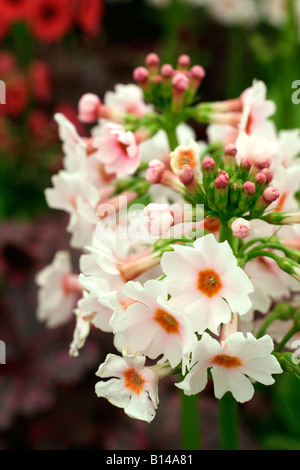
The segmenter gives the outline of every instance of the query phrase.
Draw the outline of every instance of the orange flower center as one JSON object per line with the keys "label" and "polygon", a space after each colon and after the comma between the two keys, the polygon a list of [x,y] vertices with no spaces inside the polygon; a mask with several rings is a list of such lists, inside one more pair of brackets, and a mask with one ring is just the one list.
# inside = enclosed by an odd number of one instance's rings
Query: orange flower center
{"label": "orange flower center", "polygon": [[132,391],[138,395],[143,389],[145,381],[141,375],[133,368],[129,368],[124,372],[125,386]]}
{"label": "orange flower center", "polygon": [[199,290],[209,297],[212,297],[218,293],[222,287],[222,284],[219,275],[213,270],[208,269],[208,270],[199,271],[198,276],[198,282],[197,286]]}
{"label": "orange flower center", "polygon": [[216,218],[212,217],[210,218],[205,220],[204,223],[204,229],[212,233],[214,233],[218,231],[220,227],[220,221]]}
{"label": "orange flower center", "polygon": [[180,170],[185,164],[190,166],[191,168],[195,168],[196,164],[196,160],[194,152],[192,149],[188,149],[186,150],[182,150],[179,152],[178,161],[178,166]]}
{"label": "orange flower center", "polygon": [[167,333],[179,334],[179,324],[178,322],[171,314],[164,310],[158,308],[155,313],[154,318],[155,321],[160,324],[161,327],[164,328]]}
{"label": "orange flower center", "polygon": [[238,357],[226,355],[227,354],[219,354],[221,355],[216,355],[212,360],[212,362],[213,364],[225,367],[229,369],[241,366],[242,364],[241,360]]}
{"label": "orange flower center", "polygon": [[249,135],[251,134],[251,129],[253,121],[253,119],[250,111],[247,122],[245,129],[246,134]]}
{"label": "orange flower center", "polygon": [[282,211],[283,206],[287,197],[287,193],[284,193],[279,197],[278,202],[276,208],[274,210],[275,212],[279,212]]}

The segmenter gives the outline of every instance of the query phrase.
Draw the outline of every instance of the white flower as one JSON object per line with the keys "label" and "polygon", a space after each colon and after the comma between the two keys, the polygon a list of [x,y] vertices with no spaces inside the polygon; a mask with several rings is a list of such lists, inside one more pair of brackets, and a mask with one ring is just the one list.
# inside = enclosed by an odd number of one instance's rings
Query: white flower
{"label": "white flower", "polygon": [[240,126],[240,130],[246,132],[248,135],[254,132],[259,132],[263,134],[267,137],[272,138],[276,135],[274,123],[270,120],[268,118],[274,114],[276,110],[275,102],[266,99],[267,89],[265,83],[259,80],[254,80],[252,86],[247,89],[242,93],[241,97],[243,104],[243,111]]}
{"label": "white flower", "polygon": [[96,375],[103,379],[109,379],[97,382],[95,389],[97,396],[106,398],[112,404],[120,408],[124,408],[124,411],[129,417],[142,420],[147,422],[151,422],[155,416],[156,410],[159,402],[157,388],[158,376],[149,367],[145,367],[145,356],[137,354],[131,355],[124,349],[122,353],[123,358],[109,353],[104,363],[100,365]]}
{"label": "white flower", "polygon": [[171,303],[177,310],[181,311],[191,320],[194,330],[201,334],[208,328],[214,333],[218,333],[218,328],[221,323],[228,323],[232,312],[242,315],[246,313],[252,305],[248,295],[253,291],[253,287],[248,277],[242,269],[237,266],[237,261],[227,241],[219,244],[212,233],[196,240],[192,247],[176,245],[173,246],[174,251],[164,253],[161,262],[162,268],[167,277],[165,279],[169,293],[172,297]]}
{"label": "white flower", "polygon": [[64,251],[60,251],[56,253],[51,264],[47,266],[37,273],[36,278],[36,282],[39,287],[38,296],[37,316],[38,320],[46,322],[47,327],[52,328],[59,326],[68,322],[72,316],[78,293],[78,290],[74,289],[70,286],[71,266],[70,256],[68,252]]}
{"label": "white flower", "polygon": [[95,214],[97,204],[99,200],[99,192],[93,185],[84,179],[83,175],[79,172],[75,173],[70,173],[61,169],[58,174],[52,177],[53,188],[49,188],[45,190],[45,195],[47,203],[50,208],[62,210],[70,214],[70,218],[67,231],[72,233],[71,245],[76,248],[81,248],[89,242],[97,224],[98,220]]}
{"label": "white flower", "polygon": [[120,351],[125,345],[132,351],[137,351],[145,354],[150,358],[155,360],[158,356],[163,355],[161,362],[168,360],[173,369],[183,360],[183,367],[185,367],[186,357],[190,352],[196,337],[192,330],[189,320],[169,305],[168,300],[168,294],[164,282],[153,280],[147,280],[143,286],[137,282],[128,282],[125,287],[124,292],[128,297],[137,301],[128,307],[124,315],[121,315],[113,325],[115,336],[115,345]]}
{"label": "white flower", "polygon": [[199,172],[200,166],[200,151],[201,153],[200,147],[197,142],[192,139],[191,138],[189,143],[185,145],[180,145],[176,147],[174,151],[170,153],[170,165],[174,173],[177,174],[180,169],[186,164],[192,168],[197,172]]}
{"label": "white flower", "polygon": [[113,91],[108,91],[105,93],[103,103],[114,110],[119,111],[125,113],[130,113],[142,117],[143,115],[151,110],[150,106],[146,105],[143,98],[143,93],[140,87],[134,84],[116,84]]}
{"label": "white flower", "polygon": [[190,371],[181,383],[175,385],[182,389],[186,395],[193,395],[198,393],[204,389],[207,383],[207,369],[211,368],[215,396],[219,399],[227,392],[231,392],[233,396],[237,401],[242,403],[248,401],[253,397],[254,389],[250,379],[257,381],[265,385],[270,385],[274,383],[273,374],[281,373],[282,370],[276,358],[271,354],[273,349],[273,342],[269,334],[257,340],[250,332],[245,336],[240,332],[236,332],[228,336],[221,344],[215,339],[205,332],[200,340],[193,349],[190,367]]}

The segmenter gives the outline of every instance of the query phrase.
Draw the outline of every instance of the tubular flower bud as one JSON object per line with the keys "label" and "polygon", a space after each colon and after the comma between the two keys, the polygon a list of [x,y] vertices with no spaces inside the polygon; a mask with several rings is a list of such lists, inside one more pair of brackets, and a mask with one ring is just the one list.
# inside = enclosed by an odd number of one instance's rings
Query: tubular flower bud
{"label": "tubular flower bud", "polygon": [[155,53],[149,53],[146,57],[145,62],[147,67],[150,74],[150,75],[154,75],[158,74],[159,68],[160,59],[158,55]]}
{"label": "tubular flower bud", "polygon": [[180,70],[188,70],[191,61],[190,56],[186,55],[187,54],[183,54],[179,56],[177,63],[177,68]]}
{"label": "tubular flower bud", "polygon": [[251,226],[250,222],[242,218],[236,218],[231,224],[231,229],[235,237],[241,239],[245,238],[249,235],[251,230]]}
{"label": "tubular flower bud", "polygon": [[193,94],[196,93],[197,90],[201,84],[202,81],[205,76],[205,71],[203,67],[199,65],[194,65],[190,70],[190,90]]}
{"label": "tubular flower bud", "polygon": [[253,195],[256,189],[256,187],[254,183],[250,181],[246,181],[242,186],[243,192],[247,193],[249,195]]}
{"label": "tubular flower bud", "polygon": [[172,110],[175,114],[176,113],[180,112],[182,108],[184,95],[186,91],[189,87],[189,78],[182,72],[177,72],[174,76],[172,80],[173,89],[172,106]]}
{"label": "tubular flower bud", "polygon": [[164,163],[159,160],[153,159],[149,164],[149,166],[146,172],[145,177],[147,181],[153,184],[157,184],[161,182],[161,178],[163,173],[166,169],[166,167]]}
{"label": "tubular flower bud", "polygon": [[229,176],[227,172],[223,171],[222,171],[216,179],[215,181],[215,185],[217,189],[219,189],[227,187],[229,182]]}
{"label": "tubular flower bud", "polygon": [[101,101],[98,96],[92,93],[85,93],[80,99],[78,105],[78,118],[81,122],[86,123],[91,123],[97,121],[99,114],[99,110],[101,103]]}
{"label": "tubular flower bud", "polygon": [[136,68],[133,73],[133,77],[134,79],[143,90],[147,90],[149,87],[149,73],[147,69],[144,67],[140,66]]}

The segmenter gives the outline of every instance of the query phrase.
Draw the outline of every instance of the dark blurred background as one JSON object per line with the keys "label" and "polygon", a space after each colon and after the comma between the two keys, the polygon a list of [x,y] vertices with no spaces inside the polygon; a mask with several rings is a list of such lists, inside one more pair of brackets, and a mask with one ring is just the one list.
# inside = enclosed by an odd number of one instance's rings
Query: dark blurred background
{"label": "dark blurred background", "polygon": [[[87,130],[77,119],[77,103],[82,94],[93,91],[101,98],[118,83],[131,83],[133,68],[144,63],[145,54],[153,51],[158,53],[163,61],[175,64],[180,53],[190,54],[193,64],[200,64],[206,69],[206,77],[201,87],[201,94],[205,102],[237,97],[256,77],[267,84],[268,97],[276,102],[277,110],[274,120],[279,130],[300,127],[300,107],[291,102],[293,80],[300,80],[299,32],[300,14],[299,1],[276,0],[198,0],[157,1],[143,0],[120,1],[87,0],[0,0],[0,79],[6,83],[6,104],[0,104],[0,338],[7,344],[7,363],[0,366],[0,449],[180,449],[179,408],[177,392],[172,379],[164,381],[160,389],[160,403],[156,418],[150,425],[129,419],[123,411],[96,397],[94,390],[98,366],[112,350],[112,339],[110,334],[93,332],[78,358],[71,358],[68,353],[75,323],[50,330],[37,322],[35,313],[37,290],[34,279],[36,272],[50,262],[58,249],[69,249],[69,237],[65,230],[67,222],[65,215],[47,208],[43,190],[51,185],[51,177],[62,165],[62,151],[53,114],[62,111],[76,126],[81,135],[88,135]],[[285,375],[277,378],[275,386],[258,388],[255,398],[240,409],[241,447],[245,449],[300,449],[300,387],[297,379]],[[199,402],[206,449],[218,449],[218,409],[212,391],[209,386]],[[197,126],[196,131],[199,139],[205,139],[205,126]],[[73,255],[75,265],[79,255],[74,251]]]}

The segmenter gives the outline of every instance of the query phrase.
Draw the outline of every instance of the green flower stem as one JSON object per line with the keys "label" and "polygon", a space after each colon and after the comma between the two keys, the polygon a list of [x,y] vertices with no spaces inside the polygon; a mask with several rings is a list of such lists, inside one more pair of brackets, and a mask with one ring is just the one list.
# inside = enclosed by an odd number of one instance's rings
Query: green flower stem
{"label": "green flower stem", "polygon": [[[200,422],[200,418],[198,406],[199,402],[199,394],[190,396],[185,395],[183,391],[180,391],[181,404],[181,408],[180,412],[181,416],[181,426],[182,446],[183,450],[200,450],[200,435],[201,429]],[[169,143],[170,149],[172,151],[179,145],[175,127],[174,128],[166,131]]]}
{"label": "green flower stem", "polygon": [[[238,407],[236,401],[230,392],[227,392],[219,401],[219,415],[220,437],[220,446],[222,450],[238,450]],[[219,243],[227,240],[229,244],[235,252],[239,240],[233,236],[232,232],[227,224],[221,223],[219,234]]]}
{"label": "green flower stem", "polygon": [[170,148],[170,151],[173,151],[179,144],[176,131],[176,130],[175,126],[174,128],[166,130],[166,132]]}
{"label": "green flower stem", "polygon": [[275,312],[268,316],[262,325],[257,334],[256,337],[258,339],[263,336],[270,325],[271,323],[277,319],[278,319],[278,314]]}
{"label": "green flower stem", "polygon": [[299,331],[299,329],[298,327],[294,325],[286,334],[274,350],[274,352],[279,352],[292,337],[295,334]]}
{"label": "green flower stem", "polygon": [[200,438],[201,430],[200,420],[199,405],[199,394],[188,396],[187,397],[181,389],[180,393],[181,409],[181,426],[182,444],[183,450],[200,450],[201,448]]}
{"label": "green flower stem", "polygon": [[238,450],[239,445],[238,444],[238,407],[237,402],[229,391],[219,400],[219,415],[220,437],[220,446],[221,450]]}

